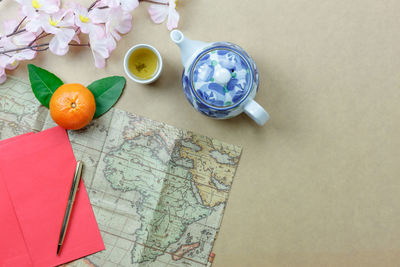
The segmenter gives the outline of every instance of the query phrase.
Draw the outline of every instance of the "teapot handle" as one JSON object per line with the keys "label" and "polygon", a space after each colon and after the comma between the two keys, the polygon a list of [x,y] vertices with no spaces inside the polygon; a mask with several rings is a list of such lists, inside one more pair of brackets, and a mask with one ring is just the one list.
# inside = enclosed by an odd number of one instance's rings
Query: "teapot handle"
{"label": "teapot handle", "polygon": [[254,120],[257,124],[261,126],[265,124],[270,118],[270,116],[266,110],[254,100],[250,100],[244,107],[244,110],[247,115]]}

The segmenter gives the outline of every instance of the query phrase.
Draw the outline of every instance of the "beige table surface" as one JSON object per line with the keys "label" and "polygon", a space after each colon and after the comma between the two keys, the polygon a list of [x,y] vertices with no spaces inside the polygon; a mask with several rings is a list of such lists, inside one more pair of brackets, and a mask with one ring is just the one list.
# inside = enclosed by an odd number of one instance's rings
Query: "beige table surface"
{"label": "beige table surface", "polygon": [[[123,55],[130,46],[139,43],[148,43],[157,47],[163,56],[165,64],[161,79],[148,87],[129,81],[117,107],[143,116],[214,137],[224,141],[243,146],[244,150],[228,203],[221,230],[215,246],[215,266],[392,266],[400,264],[400,10],[399,0],[338,0],[334,1],[314,0],[195,0],[180,1],[177,6],[181,16],[180,29],[191,38],[207,41],[231,41],[245,48],[255,59],[260,71],[261,85],[256,100],[270,112],[272,119],[263,127],[259,127],[244,115],[227,121],[216,121],[200,115],[186,102],[180,83],[182,67],[178,48],[169,39],[169,33],[165,26],[152,24],[146,12],[147,2],[133,12],[134,24],[132,31],[119,42],[105,69],[95,70],[91,53],[88,49],[73,48],[67,56],[59,57],[47,52],[41,54],[33,63],[53,71],[65,81],[87,84],[96,79],[109,75],[123,75]],[[10,0],[3,0],[0,4],[0,22],[16,13],[16,4]],[[28,79],[25,64],[11,74]]]}

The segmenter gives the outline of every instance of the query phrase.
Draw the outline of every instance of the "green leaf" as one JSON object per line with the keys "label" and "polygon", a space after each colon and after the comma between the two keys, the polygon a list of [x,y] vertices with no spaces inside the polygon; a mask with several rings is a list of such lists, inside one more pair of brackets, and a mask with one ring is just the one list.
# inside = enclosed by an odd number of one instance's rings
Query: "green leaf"
{"label": "green leaf", "polygon": [[125,77],[119,76],[113,76],[105,78],[95,81],[88,86],[87,87],[93,94],[95,98],[96,105],[96,109],[94,117],[95,118],[100,116],[109,110],[117,101],[122,93],[124,87],[126,83]]}
{"label": "green leaf", "polygon": [[33,92],[35,96],[39,101],[43,105],[49,108],[49,103],[52,95],[63,83],[60,78],[44,69],[43,69],[32,64],[28,64],[29,76],[30,81]]}

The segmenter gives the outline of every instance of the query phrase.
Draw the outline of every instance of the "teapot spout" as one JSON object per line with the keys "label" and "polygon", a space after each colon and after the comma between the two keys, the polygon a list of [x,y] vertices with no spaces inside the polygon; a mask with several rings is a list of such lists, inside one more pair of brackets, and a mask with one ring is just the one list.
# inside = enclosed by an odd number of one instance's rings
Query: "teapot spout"
{"label": "teapot spout", "polygon": [[181,51],[181,58],[183,66],[186,67],[189,62],[190,58],[197,52],[195,51],[199,51],[207,46],[208,46],[208,44],[204,42],[192,40],[184,36],[184,35],[181,31],[177,30],[173,30],[170,34],[172,41],[176,43],[179,47]]}

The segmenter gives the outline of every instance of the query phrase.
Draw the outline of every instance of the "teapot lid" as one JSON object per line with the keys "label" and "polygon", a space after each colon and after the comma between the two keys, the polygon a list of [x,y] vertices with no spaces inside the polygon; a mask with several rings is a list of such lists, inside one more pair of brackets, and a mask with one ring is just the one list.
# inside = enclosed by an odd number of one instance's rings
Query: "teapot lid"
{"label": "teapot lid", "polygon": [[240,51],[238,46],[229,43],[226,45],[219,45],[206,49],[196,57],[190,71],[190,83],[193,91],[202,102],[207,105],[217,109],[227,109],[232,108],[244,101],[250,92],[253,85],[253,71],[250,63],[244,51]]}

